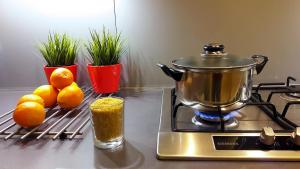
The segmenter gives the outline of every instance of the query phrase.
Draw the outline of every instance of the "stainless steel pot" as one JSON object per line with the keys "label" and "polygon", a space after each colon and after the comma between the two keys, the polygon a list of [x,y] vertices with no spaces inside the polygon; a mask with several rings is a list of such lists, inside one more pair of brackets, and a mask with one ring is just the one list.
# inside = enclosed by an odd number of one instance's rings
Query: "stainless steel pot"
{"label": "stainless steel pot", "polygon": [[225,113],[242,108],[251,97],[252,83],[252,78],[253,74],[259,74],[269,59],[265,56],[259,55],[255,55],[248,59],[233,56],[228,54],[223,51],[224,45],[215,43],[204,46],[204,52],[199,56],[181,58],[172,61],[174,68],[170,68],[162,64],[157,64],[163,71],[166,75],[172,77],[176,82],[176,93],[179,100],[184,104],[201,111],[208,112],[220,112]]}

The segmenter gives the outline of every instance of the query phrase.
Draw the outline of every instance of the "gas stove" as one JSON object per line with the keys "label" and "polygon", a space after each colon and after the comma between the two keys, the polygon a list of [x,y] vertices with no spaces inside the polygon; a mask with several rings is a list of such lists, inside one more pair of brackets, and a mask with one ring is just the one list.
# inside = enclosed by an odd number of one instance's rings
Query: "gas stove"
{"label": "gas stove", "polygon": [[243,108],[226,114],[220,112],[212,113],[206,113],[181,104],[176,97],[175,89],[167,88],[163,89],[162,104],[160,122],[157,144],[157,158],[162,160],[166,159],[199,160],[235,160],[292,161],[300,161],[300,126],[300,90],[300,86],[294,85],[290,85],[290,81],[296,79],[288,77],[286,83],[262,83],[253,88],[252,97]]}

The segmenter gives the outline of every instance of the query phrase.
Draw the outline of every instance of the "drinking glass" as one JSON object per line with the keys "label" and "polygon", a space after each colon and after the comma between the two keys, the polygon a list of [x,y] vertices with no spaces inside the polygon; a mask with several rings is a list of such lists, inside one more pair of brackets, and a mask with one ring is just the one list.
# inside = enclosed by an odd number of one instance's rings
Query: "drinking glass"
{"label": "drinking glass", "polygon": [[94,100],[90,105],[90,116],[92,125],[94,145],[99,148],[104,149],[109,149],[114,148],[122,144],[124,139],[124,99],[119,97],[106,97]]}

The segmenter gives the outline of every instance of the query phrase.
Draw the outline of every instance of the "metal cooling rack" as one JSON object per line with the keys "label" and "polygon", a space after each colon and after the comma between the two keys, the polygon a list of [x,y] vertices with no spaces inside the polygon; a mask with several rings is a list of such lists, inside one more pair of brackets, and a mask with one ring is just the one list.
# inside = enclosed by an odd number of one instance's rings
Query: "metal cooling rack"
{"label": "metal cooling rack", "polygon": [[[88,105],[89,101],[93,98],[98,98],[102,96],[94,93],[90,87],[82,87],[85,97],[81,104],[77,107],[70,110],[64,110],[57,106],[47,109],[46,117],[42,124],[34,128],[30,129],[26,129],[21,127],[14,122],[12,116],[14,109],[7,112],[1,115],[0,116],[0,138],[7,140],[12,138],[24,140],[27,139],[36,139],[38,140],[44,138],[52,138],[53,140],[60,139],[69,139],[71,140],[75,138],[82,138],[85,130],[88,128],[88,123],[90,119],[89,116]],[[109,94],[110,97],[112,94]]]}

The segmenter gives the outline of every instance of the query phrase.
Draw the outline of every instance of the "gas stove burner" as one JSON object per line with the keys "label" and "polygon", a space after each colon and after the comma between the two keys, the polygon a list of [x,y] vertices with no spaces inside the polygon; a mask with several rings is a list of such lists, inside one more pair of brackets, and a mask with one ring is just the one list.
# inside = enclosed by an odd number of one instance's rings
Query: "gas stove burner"
{"label": "gas stove burner", "polygon": [[288,93],[285,95],[292,97],[300,99],[300,93]]}
{"label": "gas stove burner", "polygon": [[[219,114],[217,114],[207,113],[199,111],[195,111],[195,115],[192,119],[192,121],[195,125],[206,128],[216,128],[216,129],[220,127],[221,122]],[[223,115],[224,126],[227,128],[234,128],[238,126],[238,121],[235,117],[239,116],[239,112],[238,111],[234,111]]]}
{"label": "gas stove burner", "polygon": [[282,94],[279,96],[285,100],[290,101],[300,101],[300,93],[284,93],[286,94]]}
{"label": "gas stove burner", "polygon": [[[213,122],[207,121],[203,119],[199,116],[195,115],[192,119],[192,122],[197,126],[209,129],[218,129],[220,128],[220,124],[222,123],[218,122]],[[224,121],[224,124],[225,128],[234,128],[238,127],[239,123],[237,119],[235,118],[231,118],[226,121]]]}
{"label": "gas stove burner", "polygon": [[300,90],[300,86],[299,85],[297,86],[289,86],[289,82],[287,82],[287,86],[288,84],[287,89],[292,92],[294,93],[286,93],[282,95],[285,95],[286,98],[283,98],[289,101],[299,101],[300,99],[300,92],[299,94]]}
{"label": "gas stove burner", "polygon": [[[199,111],[195,111],[195,115],[202,119],[206,121],[213,122],[218,122],[222,121],[220,119],[220,115],[218,114],[208,113]],[[228,120],[233,118],[239,115],[239,112],[238,111],[234,111],[223,115],[223,121],[228,121]]]}

